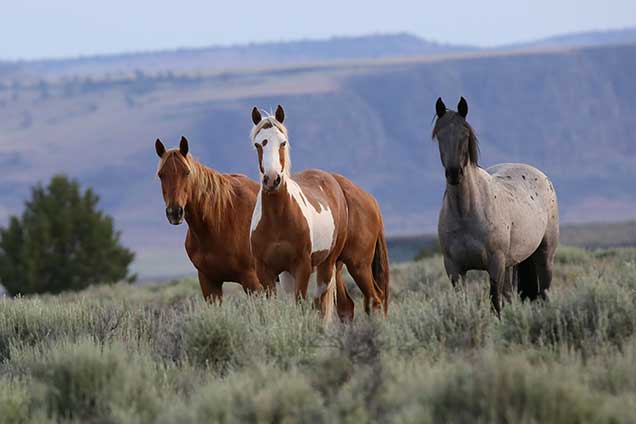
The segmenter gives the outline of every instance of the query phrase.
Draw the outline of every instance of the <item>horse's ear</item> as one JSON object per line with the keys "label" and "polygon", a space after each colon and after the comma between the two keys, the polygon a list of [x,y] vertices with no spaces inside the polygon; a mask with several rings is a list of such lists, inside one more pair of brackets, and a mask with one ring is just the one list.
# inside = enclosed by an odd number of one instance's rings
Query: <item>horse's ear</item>
{"label": "horse's ear", "polygon": [[161,139],[157,139],[155,143],[155,146],[156,152],[160,159],[162,157],[166,150],[163,144],[160,140]]}
{"label": "horse's ear", "polygon": [[278,105],[275,112],[275,117],[278,122],[282,124],[284,120],[285,116],[285,114],[282,106],[280,105]]}
{"label": "horse's ear", "polygon": [[442,118],[446,112],[447,109],[441,97],[438,97],[435,107],[436,107],[436,113],[438,117],[438,118]]}
{"label": "horse's ear", "polygon": [[257,107],[253,107],[252,112],[252,120],[255,126],[256,125],[262,120],[262,118],[261,114],[259,111]]}
{"label": "horse's ear", "polygon": [[458,104],[457,109],[458,113],[464,118],[466,118],[468,111],[468,106],[467,102],[463,96],[462,96]]}
{"label": "horse's ear", "polygon": [[182,136],[179,147],[180,153],[186,158],[189,150],[188,140],[183,136]]}

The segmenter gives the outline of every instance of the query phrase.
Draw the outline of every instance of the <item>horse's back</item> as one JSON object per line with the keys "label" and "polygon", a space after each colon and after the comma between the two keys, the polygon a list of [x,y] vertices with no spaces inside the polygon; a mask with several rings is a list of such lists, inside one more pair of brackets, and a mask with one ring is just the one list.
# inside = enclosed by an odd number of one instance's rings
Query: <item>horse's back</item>
{"label": "horse's back", "polygon": [[521,252],[514,253],[514,246],[537,245],[548,240],[551,245],[558,241],[559,226],[558,207],[556,193],[550,180],[545,174],[536,168],[526,164],[510,163],[503,163],[491,167],[486,170],[493,178],[493,184],[501,210],[505,210],[509,216],[511,231],[511,256],[528,256]]}
{"label": "horse's back", "polygon": [[255,200],[256,195],[260,189],[260,185],[256,182],[243,174],[225,174],[226,177],[230,178],[234,186],[244,190],[253,195]]}
{"label": "horse's back", "polygon": [[344,200],[344,195],[340,186],[337,181],[331,173],[317,169],[309,169],[293,175],[293,179],[299,186],[304,194],[316,209],[318,204],[329,205],[333,208],[341,206]]}
{"label": "horse's back", "polygon": [[515,201],[527,204],[532,209],[538,209],[547,213],[553,206],[556,207],[556,195],[553,185],[547,176],[538,169],[530,165],[517,163],[502,163],[490,167],[485,171],[493,177],[493,182],[503,188],[510,193]]}
{"label": "horse's back", "polygon": [[347,202],[348,210],[348,245],[352,250],[356,251],[360,249],[362,244],[366,249],[367,245],[374,247],[377,239],[383,228],[381,213],[379,206],[375,198],[347,178],[339,174],[332,174],[341,187]]}

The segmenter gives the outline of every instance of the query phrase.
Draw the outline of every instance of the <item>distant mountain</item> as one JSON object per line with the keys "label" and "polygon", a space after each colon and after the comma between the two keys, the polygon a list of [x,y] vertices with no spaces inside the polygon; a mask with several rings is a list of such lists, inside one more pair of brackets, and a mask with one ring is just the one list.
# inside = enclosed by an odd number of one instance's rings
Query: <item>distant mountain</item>
{"label": "distant mountain", "polygon": [[[138,74],[0,84],[0,214],[3,222],[9,214],[19,212],[32,184],[62,171],[91,186],[102,196],[103,205],[123,231],[123,241],[138,252],[137,270],[142,276],[172,275],[191,270],[183,249],[184,228],[167,224],[156,171],[155,137],[173,147],[184,134],[191,140],[191,152],[207,164],[224,172],[240,172],[256,178],[256,156],[248,139],[251,106],[273,109],[280,102],[286,109],[295,171],[316,167],[343,173],[379,198],[389,235],[430,233],[435,230],[444,183],[437,146],[429,140],[435,99],[441,95],[451,107],[462,94],[469,100],[469,118],[480,138],[483,167],[502,162],[525,162],[537,166],[553,179],[558,192],[563,222],[612,221],[635,219],[636,146],[634,132],[636,125],[636,44],[533,53],[461,54],[457,57],[382,59],[212,73]],[[6,66],[6,72],[17,72],[13,66]]]}
{"label": "distant mountain", "polygon": [[160,51],[84,57],[70,59],[27,61],[17,63],[26,75],[45,77],[57,77],[67,75],[77,75],[82,76],[112,74],[139,71],[154,73],[203,70],[220,70],[245,68],[282,66],[302,63],[307,64],[312,63],[412,56],[426,56],[460,52],[473,51],[475,47],[449,45],[425,40],[409,34],[388,34],[352,37],[336,37],[320,40],[306,40],[287,42],[273,42],[221,47],[217,46],[203,48]]}
{"label": "distant mountain", "polygon": [[636,28],[626,28],[626,29],[599,31],[590,31],[559,35],[545,38],[534,41],[516,44],[512,47],[523,48],[543,48],[566,47],[600,46],[603,45],[616,45],[636,43]]}
{"label": "distant mountain", "polygon": [[533,41],[484,49],[469,45],[453,45],[423,39],[407,33],[383,34],[285,42],[270,42],[239,45],[206,47],[81,57],[76,58],[11,62],[0,62],[0,81],[54,79],[74,77],[100,78],[107,76],[119,78],[141,72],[156,75],[160,73],[201,75],[216,72],[231,72],[245,69],[283,67],[298,65],[334,64],[353,61],[404,58],[429,58],[486,55],[499,51],[515,51],[591,46],[627,44],[636,42],[636,27],[621,30],[584,32],[561,35]]}

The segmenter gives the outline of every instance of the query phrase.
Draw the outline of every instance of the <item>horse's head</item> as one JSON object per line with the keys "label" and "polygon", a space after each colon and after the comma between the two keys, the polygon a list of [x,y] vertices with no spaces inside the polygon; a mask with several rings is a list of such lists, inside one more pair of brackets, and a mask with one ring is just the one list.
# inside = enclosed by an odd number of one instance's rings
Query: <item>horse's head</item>
{"label": "horse's head", "polygon": [[188,142],[186,138],[182,136],[179,148],[167,150],[159,139],[156,140],[155,147],[160,160],[158,167],[158,175],[161,181],[163,195],[166,206],[166,215],[169,222],[174,225],[178,225],[182,223],[184,216],[184,210],[187,204],[190,192],[191,167],[188,156]]}
{"label": "horse's head", "polygon": [[445,169],[446,181],[451,185],[458,185],[464,176],[467,165],[477,165],[478,159],[478,148],[477,139],[474,132],[466,120],[468,110],[468,106],[466,101],[462,96],[457,107],[457,112],[448,110],[441,98],[438,98],[436,104],[436,111],[437,119],[432,134],[433,138],[438,140],[439,149],[442,163]]}
{"label": "horse's head", "polygon": [[265,191],[274,192],[280,188],[286,177],[290,175],[290,171],[291,165],[289,155],[289,149],[287,137],[287,131],[283,124],[285,115],[282,106],[278,105],[274,116],[267,116],[263,118],[258,110],[255,106],[252,111],[252,118],[254,126],[250,135],[258,154],[259,168],[261,176],[262,187]]}

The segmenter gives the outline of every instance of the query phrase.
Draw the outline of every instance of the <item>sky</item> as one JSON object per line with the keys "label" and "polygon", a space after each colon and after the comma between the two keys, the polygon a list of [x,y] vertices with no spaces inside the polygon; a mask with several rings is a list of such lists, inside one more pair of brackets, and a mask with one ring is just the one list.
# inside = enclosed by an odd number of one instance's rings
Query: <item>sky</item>
{"label": "sky", "polygon": [[569,32],[636,27],[636,0],[534,0],[530,1],[496,0],[411,1],[403,0],[378,1],[340,0],[305,1],[301,0],[236,1],[171,0],[115,0],[103,1],[69,0],[23,0],[3,2],[0,17],[0,60],[71,57],[86,55],[234,44],[379,33],[407,32],[429,39],[441,42],[491,46],[531,40]]}

